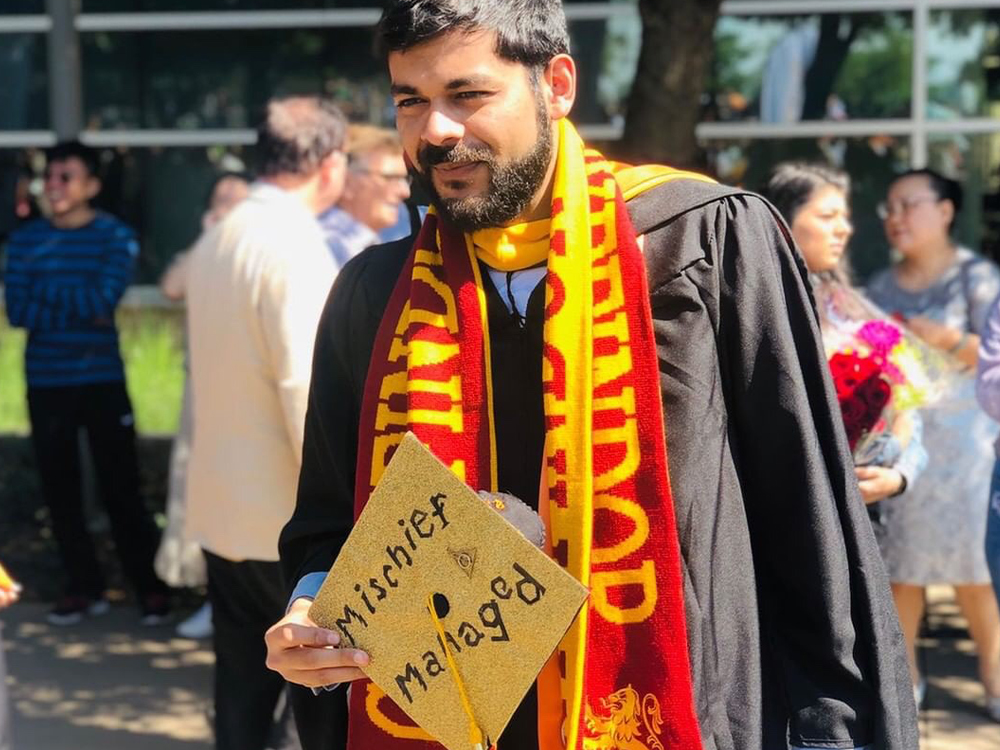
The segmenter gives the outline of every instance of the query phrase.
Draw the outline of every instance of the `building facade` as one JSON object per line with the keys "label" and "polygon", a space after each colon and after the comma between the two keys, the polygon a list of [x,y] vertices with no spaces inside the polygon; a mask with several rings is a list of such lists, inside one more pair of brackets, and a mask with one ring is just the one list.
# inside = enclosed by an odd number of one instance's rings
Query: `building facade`
{"label": "building facade", "polygon": [[[106,150],[105,206],[140,228],[144,241],[139,278],[151,282],[174,253],[194,240],[205,191],[214,170],[246,166],[253,152],[253,124],[264,102],[273,94],[324,92],[338,100],[352,119],[389,124],[393,117],[386,76],[372,49],[372,27],[380,12],[378,0],[5,0],[0,6],[0,191],[7,206],[19,195],[23,209],[37,192],[38,148],[78,132],[83,141]],[[789,157],[821,158],[848,169],[854,180],[855,262],[862,276],[887,262],[889,252],[874,210],[892,174],[909,166],[931,165],[963,182],[969,198],[959,227],[962,241],[995,255],[1000,201],[1000,0],[725,0],[716,33],[716,56],[703,100],[699,139],[705,150],[707,168],[725,182],[755,187],[775,162]],[[611,143],[622,135],[624,107],[638,55],[641,27],[635,0],[565,1],[583,81],[575,119],[589,139]],[[0,234],[15,220],[4,207]]]}

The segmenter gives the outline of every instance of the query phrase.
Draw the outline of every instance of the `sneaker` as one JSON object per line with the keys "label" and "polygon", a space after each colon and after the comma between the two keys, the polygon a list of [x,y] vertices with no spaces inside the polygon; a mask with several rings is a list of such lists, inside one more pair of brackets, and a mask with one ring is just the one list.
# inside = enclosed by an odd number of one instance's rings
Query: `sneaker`
{"label": "sneaker", "polygon": [[1000,696],[990,696],[988,695],[986,699],[986,707],[987,713],[993,721],[1000,722]]}
{"label": "sneaker", "polygon": [[204,639],[213,636],[212,609],[210,603],[205,603],[190,616],[179,624],[176,628],[176,633],[182,637],[192,639]]}
{"label": "sneaker", "polygon": [[985,693],[985,704],[986,712],[991,719],[996,722],[1000,722],[1000,694],[991,694],[984,683],[983,685]]}
{"label": "sneaker", "polygon": [[67,595],[60,598],[46,617],[48,623],[58,626],[66,626],[80,623],[85,616],[98,616],[107,613],[110,605],[104,597],[95,598],[79,595]]}
{"label": "sneaker", "polygon": [[922,707],[926,697],[927,687],[926,678],[921,677],[913,687],[913,691],[915,703],[919,711]]}
{"label": "sneaker", "polygon": [[163,624],[168,621],[170,614],[170,603],[167,595],[159,593],[145,595],[142,599],[140,607],[141,611],[140,623],[144,626],[155,626]]}

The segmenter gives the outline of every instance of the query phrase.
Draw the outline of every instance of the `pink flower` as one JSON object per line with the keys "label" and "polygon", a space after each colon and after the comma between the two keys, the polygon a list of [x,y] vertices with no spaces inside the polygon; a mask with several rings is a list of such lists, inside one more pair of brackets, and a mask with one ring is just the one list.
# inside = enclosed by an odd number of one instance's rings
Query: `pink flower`
{"label": "pink flower", "polygon": [[902,334],[898,327],[884,320],[873,320],[865,323],[860,329],[858,333],[859,338],[871,346],[877,354],[886,355],[902,340]]}

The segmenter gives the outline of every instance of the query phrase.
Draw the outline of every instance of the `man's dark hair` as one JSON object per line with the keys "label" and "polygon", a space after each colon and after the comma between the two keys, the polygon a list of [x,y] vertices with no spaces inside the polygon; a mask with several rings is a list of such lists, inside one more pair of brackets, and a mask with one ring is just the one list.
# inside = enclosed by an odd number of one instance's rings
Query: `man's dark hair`
{"label": "man's dark hair", "polygon": [[79,160],[85,167],[90,176],[99,177],[100,160],[96,151],[77,140],[59,142],[57,145],[48,148],[44,150],[46,164],[50,165],[55,162],[65,161],[72,158]]}
{"label": "man's dark hair", "polygon": [[800,209],[808,203],[817,190],[829,186],[835,187],[847,196],[850,192],[850,179],[846,172],[819,163],[791,161],[778,164],[771,173],[760,192],[776,207],[791,227]]}
{"label": "man's dark hair", "polygon": [[497,36],[497,55],[502,59],[522,64],[534,71],[544,68],[553,57],[571,51],[567,23],[561,0],[389,0],[378,25],[377,45],[382,55],[411,49],[446,32],[494,31]]}
{"label": "man's dark hair", "polygon": [[949,200],[953,205],[954,215],[948,230],[953,228],[964,203],[964,192],[960,184],[955,180],[946,177],[933,169],[923,168],[908,170],[894,177],[889,187],[905,178],[917,176],[926,178],[932,191],[939,201]]}
{"label": "man's dark hair", "polygon": [[265,177],[280,174],[292,174],[307,175],[318,169],[322,161],[332,153],[343,150],[347,128],[347,121],[340,109],[332,101],[319,97],[288,97],[272,100],[268,103],[265,116],[258,130],[257,155],[260,175]]}

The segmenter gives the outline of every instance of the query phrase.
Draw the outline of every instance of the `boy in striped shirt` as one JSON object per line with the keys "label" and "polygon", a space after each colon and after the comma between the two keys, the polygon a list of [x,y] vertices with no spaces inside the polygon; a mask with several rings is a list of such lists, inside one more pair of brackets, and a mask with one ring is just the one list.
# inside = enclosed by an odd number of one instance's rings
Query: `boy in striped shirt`
{"label": "boy in striped shirt", "polygon": [[50,216],[29,222],[12,233],[8,241],[5,280],[6,312],[11,325],[29,331],[25,358],[29,413],[37,465],[68,585],[47,619],[57,625],[78,623],[84,615],[106,612],[105,582],[84,517],[78,447],[78,430],[86,429],[101,493],[109,516],[116,549],[126,575],[137,592],[144,624],[157,624],[168,616],[167,587],[154,575],[153,558],[157,544],[157,529],[139,497],[134,420],[126,388],[114,312],[129,282],[138,246],[133,230],[114,217],[95,210],[90,204],[101,190],[96,153],[76,141],[57,145],[48,151],[45,190]]}

